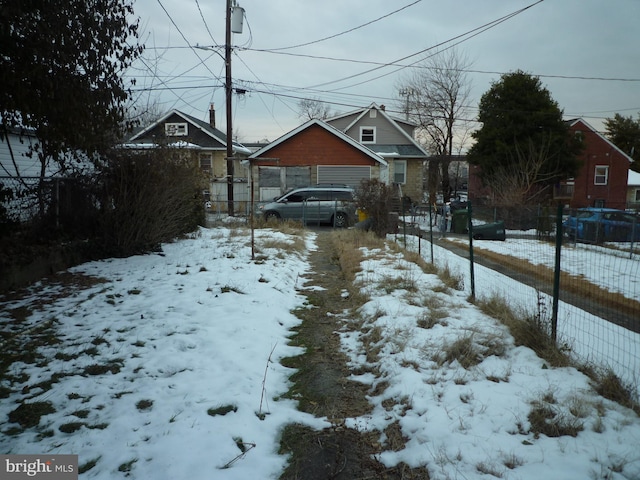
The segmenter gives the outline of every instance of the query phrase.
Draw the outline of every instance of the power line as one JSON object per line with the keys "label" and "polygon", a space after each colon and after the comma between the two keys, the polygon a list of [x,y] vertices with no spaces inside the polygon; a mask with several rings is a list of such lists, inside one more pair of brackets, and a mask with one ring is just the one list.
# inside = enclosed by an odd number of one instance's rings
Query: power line
{"label": "power line", "polygon": [[[312,88],[340,82],[364,75],[380,69],[422,54],[440,47],[454,41],[461,39],[459,42],[447,47],[447,49],[458,44],[468,40],[506,21],[543,2],[545,0],[539,0],[534,3],[476,28],[445,41],[417,52],[401,58],[393,62],[381,65],[365,71],[336,80],[315,85]],[[372,81],[386,76],[413,65],[423,60],[421,59],[408,66],[403,66],[393,71],[365,81],[340,88],[348,88]]]}
{"label": "power line", "polygon": [[300,44],[287,47],[273,48],[268,50],[272,52],[293,49],[318,43],[341,36],[377,22],[383,19],[391,16],[416,4],[421,2],[423,0],[417,0],[412,3],[404,6],[387,14],[365,23],[352,28],[330,36],[315,40]]}
{"label": "power line", "polygon": [[217,43],[212,34],[206,21],[202,11],[198,0],[195,0],[200,16],[210,37],[214,44]]}
{"label": "power line", "polygon": [[215,79],[216,76],[209,68],[200,57],[195,48],[192,46],[174,20],[162,3],[161,0],[156,0],[161,7],[171,22],[174,26],[185,42],[200,61],[200,62],[211,74]]}

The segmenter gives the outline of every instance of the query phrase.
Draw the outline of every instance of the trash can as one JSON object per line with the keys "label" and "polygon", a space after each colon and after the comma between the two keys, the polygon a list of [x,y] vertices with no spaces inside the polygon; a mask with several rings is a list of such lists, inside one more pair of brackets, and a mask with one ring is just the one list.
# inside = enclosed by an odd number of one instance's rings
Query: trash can
{"label": "trash can", "polygon": [[468,233],[468,211],[465,209],[453,211],[452,220],[451,231],[454,233]]}
{"label": "trash can", "polygon": [[497,240],[504,241],[506,238],[504,223],[502,220],[498,222],[490,223],[481,225],[473,226],[473,238],[477,240]]}

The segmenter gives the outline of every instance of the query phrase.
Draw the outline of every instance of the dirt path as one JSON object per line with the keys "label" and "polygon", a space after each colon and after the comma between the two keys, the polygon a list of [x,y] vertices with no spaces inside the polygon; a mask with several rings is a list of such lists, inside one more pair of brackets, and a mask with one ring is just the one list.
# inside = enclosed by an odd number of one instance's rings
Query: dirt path
{"label": "dirt path", "polygon": [[351,298],[344,298],[343,293],[350,286],[341,271],[330,238],[331,232],[319,232],[317,239],[318,250],[310,254],[310,261],[313,271],[306,278],[306,285],[323,288],[303,291],[313,308],[300,309],[295,313],[304,321],[296,330],[292,343],[306,348],[307,354],[286,359],[281,363],[299,370],[291,379],[295,384],[289,394],[299,401],[300,409],[320,417],[327,417],[333,423],[332,427],[319,431],[296,425],[288,427],[284,433],[281,446],[282,452],[291,452],[292,458],[289,466],[282,476],[282,480],[302,479],[306,480],[411,479],[429,479],[426,470],[413,470],[404,464],[389,470],[373,457],[381,451],[380,432],[365,433],[344,427],[344,419],[365,414],[371,409],[365,397],[369,387],[349,379],[350,371],[346,364],[347,358],[340,351],[340,340],[336,332],[344,325],[340,315],[347,309],[358,307]]}

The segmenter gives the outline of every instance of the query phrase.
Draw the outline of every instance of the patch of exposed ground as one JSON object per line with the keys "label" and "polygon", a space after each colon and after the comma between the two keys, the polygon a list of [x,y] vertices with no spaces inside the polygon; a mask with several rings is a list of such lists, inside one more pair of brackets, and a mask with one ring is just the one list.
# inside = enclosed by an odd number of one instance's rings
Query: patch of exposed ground
{"label": "patch of exposed ground", "polygon": [[290,378],[294,383],[288,395],[298,400],[300,409],[320,417],[328,417],[333,427],[318,431],[299,425],[291,425],[282,433],[281,452],[291,454],[290,464],[282,475],[281,480],[302,479],[306,480],[407,479],[429,479],[428,472],[423,469],[412,469],[403,464],[390,469],[376,460],[375,456],[383,450],[379,442],[381,432],[366,433],[344,427],[344,419],[366,414],[371,408],[366,398],[369,387],[349,379],[351,373],[347,365],[347,358],[341,351],[338,331],[343,325],[340,319],[344,312],[359,307],[357,295],[343,295],[350,287],[350,283],[341,271],[330,232],[319,232],[317,240],[318,250],[310,253],[312,272],[306,276],[306,285],[322,288],[304,290],[309,308],[302,308],[294,313],[303,321],[296,331],[291,343],[304,347],[307,352],[303,355],[284,359],[282,363],[299,371]]}

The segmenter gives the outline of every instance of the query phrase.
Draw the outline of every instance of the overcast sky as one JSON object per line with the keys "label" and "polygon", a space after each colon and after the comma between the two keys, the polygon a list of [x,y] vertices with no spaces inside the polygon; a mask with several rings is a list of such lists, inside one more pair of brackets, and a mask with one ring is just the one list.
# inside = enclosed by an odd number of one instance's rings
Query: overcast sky
{"label": "overcast sky", "polygon": [[[274,140],[304,122],[297,116],[299,99],[305,97],[331,102],[331,112],[345,112],[374,103],[385,104],[390,112],[397,109],[397,86],[415,62],[441,44],[441,49],[457,43],[456,50],[472,62],[468,79],[472,87],[471,118],[476,118],[479,98],[503,74],[520,69],[539,77],[568,118],[581,117],[602,132],[602,120],[618,113],[636,118],[640,109],[640,0],[341,0],[239,0],[237,4],[246,10],[243,33],[233,35],[234,52],[232,62],[234,88],[246,89],[246,94],[233,98],[233,131],[240,141]],[[210,102],[216,105],[218,129],[226,130],[224,84],[225,0],[135,0],[134,8],[141,21],[141,42],[148,46],[143,58],[128,73],[137,78],[136,92],[144,103],[155,100],[162,113],[174,108],[206,121]],[[491,22],[524,10],[496,25]]]}

